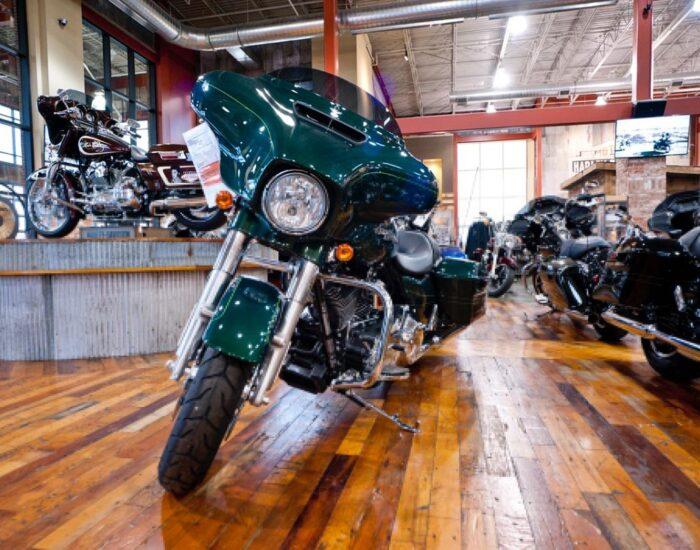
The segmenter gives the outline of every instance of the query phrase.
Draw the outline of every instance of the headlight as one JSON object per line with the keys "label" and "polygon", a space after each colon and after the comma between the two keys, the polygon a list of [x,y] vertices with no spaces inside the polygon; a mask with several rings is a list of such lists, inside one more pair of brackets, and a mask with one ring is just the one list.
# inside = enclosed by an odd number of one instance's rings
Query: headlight
{"label": "headlight", "polygon": [[267,185],[263,193],[262,202],[263,212],[271,224],[278,230],[284,233],[295,235],[301,235],[311,233],[320,227],[327,215],[329,204],[328,194],[322,183],[311,175],[297,171],[289,171],[278,174]]}

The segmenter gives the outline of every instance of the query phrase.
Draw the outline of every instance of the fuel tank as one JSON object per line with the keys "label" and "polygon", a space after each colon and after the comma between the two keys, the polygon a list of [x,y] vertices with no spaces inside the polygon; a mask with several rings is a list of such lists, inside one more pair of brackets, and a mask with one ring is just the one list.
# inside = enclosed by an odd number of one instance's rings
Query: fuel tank
{"label": "fuel tank", "polygon": [[[289,166],[299,167],[315,174],[327,185],[334,211],[329,217],[336,225],[324,228],[329,235],[335,234],[351,221],[379,223],[393,216],[426,213],[437,203],[438,191],[435,177],[425,165],[408,152],[400,135],[377,117],[367,118],[356,111],[368,112],[362,106],[377,100],[342,79],[317,71],[312,76],[337,87],[334,100],[322,95],[318,88],[298,85],[273,75],[250,78],[231,72],[217,71],[200,76],[192,92],[192,105],[198,116],[207,122],[220,142],[222,176],[227,185],[245,201],[252,203],[258,198],[267,175]],[[384,107],[387,120],[394,120]],[[342,99],[352,96],[352,102]]]}
{"label": "fuel tank", "polygon": [[119,154],[126,154],[130,153],[130,146],[127,142],[112,135],[101,135],[97,136],[89,135],[84,135],[78,139],[78,146],[80,153],[88,157],[103,156]]}

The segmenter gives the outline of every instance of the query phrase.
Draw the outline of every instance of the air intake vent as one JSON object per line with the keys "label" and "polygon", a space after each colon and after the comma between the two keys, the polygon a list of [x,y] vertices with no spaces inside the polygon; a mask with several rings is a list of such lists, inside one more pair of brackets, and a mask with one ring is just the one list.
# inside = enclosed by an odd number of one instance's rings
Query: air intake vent
{"label": "air intake vent", "polygon": [[337,120],[320,111],[301,103],[295,103],[294,106],[296,114],[309,122],[331,131],[344,138],[356,144],[362,143],[366,140],[366,136],[361,132],[348,125]]}

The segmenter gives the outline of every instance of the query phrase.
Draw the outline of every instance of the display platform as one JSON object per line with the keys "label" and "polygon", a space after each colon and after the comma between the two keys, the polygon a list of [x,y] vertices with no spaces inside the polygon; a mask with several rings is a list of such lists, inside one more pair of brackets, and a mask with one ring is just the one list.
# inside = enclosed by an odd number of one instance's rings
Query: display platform
{"label": "display platform", "polygon": [[[175,348],[182,326],[196,301],[221,245],[221,240],[171,239],[106,239],[102,240],[48,240],[0,241],[0,311],[3,317],[0,327],[0,360],[43,360],[119,356],[170,351]],[[255,244],[250,252],[259,257],[274,258],[275,252]],[[264,277],[265,271],[248,269],[244,261],[243,269]]]}

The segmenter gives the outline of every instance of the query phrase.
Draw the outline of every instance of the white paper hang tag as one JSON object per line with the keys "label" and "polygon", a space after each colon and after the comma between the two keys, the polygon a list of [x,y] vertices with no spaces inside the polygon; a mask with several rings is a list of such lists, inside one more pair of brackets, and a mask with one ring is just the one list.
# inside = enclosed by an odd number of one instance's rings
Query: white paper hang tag
{"label": "white paper hang tag", "polygon": [[183,133],[184,138],[200,181],[207,203],[208,207],[216,207],[216,195],[223,190],[231,192],[222,179],[220,168],[220,152],[218,140],[215,135],[206,123],[203,123]]}

